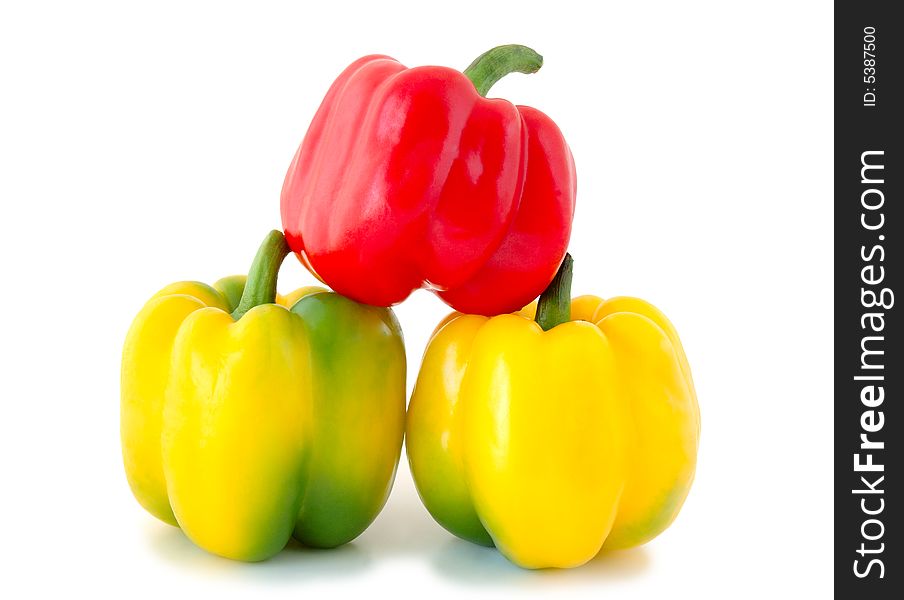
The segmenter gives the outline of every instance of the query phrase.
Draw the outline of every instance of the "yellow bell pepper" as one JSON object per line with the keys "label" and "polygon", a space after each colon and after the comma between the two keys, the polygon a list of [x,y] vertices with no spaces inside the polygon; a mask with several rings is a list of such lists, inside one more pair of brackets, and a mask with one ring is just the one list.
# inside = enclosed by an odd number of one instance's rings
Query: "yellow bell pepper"
{"label": "yellow bell pepper", "polygon": [[247,561],[263,560],[281,550],[292,535],[308,546],[333,547],[353,539],[369,525],[385,503],[395,474],[403,437],[405,402],[405,356],[400,327],[391,309],[366,306],[316,287],[303,288],[285,297],[276,297],[276,275],[288,248],[282,233],[273,231],[261,246],[247,281],[241,276],[225,278],[212,286],[186,281],[165,287],[147,303],[132,323],[123,351],[121,391],[121,436],[126,475],[136,498],[155,517],[181,528],[198,546],[222,556]]}
{"label": "yellow bell pepper", "polygon": [[525,568],[572,567],[586,563],[602,549],[629,548],[649,541],[672,524],[688,493],[694,476],[700,427],[699,412],[689,366],[675,329],[661,312],[641,299],[625,297],[604,300],[591,295],[570,300],[571,258],[567,255],[561,269],[539,302],[518,313],[491,317],[453,313],[438,327],[428,345],[408,410],[406,447],[410,466],[419,494],[432,516],[453,534],[476,543],[495,546],[513,562]]}

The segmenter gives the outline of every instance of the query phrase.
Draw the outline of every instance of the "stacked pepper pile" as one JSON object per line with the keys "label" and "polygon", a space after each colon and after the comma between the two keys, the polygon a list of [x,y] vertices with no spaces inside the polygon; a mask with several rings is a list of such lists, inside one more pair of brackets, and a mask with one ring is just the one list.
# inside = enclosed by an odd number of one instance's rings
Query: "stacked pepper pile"
{"label": "stacked pepper pile", "polygon": [[[576,175],[571,153],[557,125],[539,110],[484,97],[494,83],[510,72],[535,73],[543,59],[524,46],[500,46],[480,56],[463,73],[444,67],[407,68],[386,56],[367,56],[351,64],[331,86],[289,168],[280,200],[284,232],[269,233],[245,276],[226,277],[211,286],[191,281],[169,285],[152,297],[134,320],[123,351],[121,425],[124,462],[132,493],[151,514],[175,526],[205,550],[233,559],[257,561],[279,552],[292,536],[308,546],[335,547],[358,537],[382,509],[393,482],[404,435],[412,474],[425,506],[441,525],[463,539],[494,547],[523,568],[572,567],[585,563],[603,548],[625,548],[644,543],[662,532],[677,515],[694,477],[700,421],[690,370],[677,334],[663,313],[639,298],[570,297],[572,258],[566,254],[575,204]],[[439,324],[426,350],[406,417],[404,348],[401,329],[390,307],[423,286],[456,310]],[[311,286],[282,297],[275,292],[279,267],[290,251],[334,292]]]}

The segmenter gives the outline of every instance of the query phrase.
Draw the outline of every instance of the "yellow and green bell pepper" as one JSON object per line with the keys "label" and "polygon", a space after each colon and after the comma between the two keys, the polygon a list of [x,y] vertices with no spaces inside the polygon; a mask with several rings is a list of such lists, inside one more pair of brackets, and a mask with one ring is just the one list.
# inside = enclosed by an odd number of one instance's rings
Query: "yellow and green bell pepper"
{"label": "yellow and green bell pepper", "polygon": [[589,295],[570,300],[571,260],[569,255],[538,304],[518,313],[491,317],[453,313],[438,327],[428,345],[408,410],[406,448],[416,487],[431,516],[453,534],[479,544],[494,545],[510,560],[526,568],[573,567],[592,559],[602,548],[617,549],[643,544],[662,532],[677,517],[694,477],[700,427],[699,412],[689,366],[676,331],[664,314],[642,299],[623,297],[605,300]]}
{"label": "yellow and green bell pepper", "polygon": [[400,327],[391,309],[363,305],[321,288],[305,288],[277,299],[276,282],[279,266],[289,250],[283,235],[276,231],[270,233],[256,256],[248,278],[228,277],[211,286],[193,281],[169,285],[149,300],[132,323],[125,343],[122,362],[121,435],[126,475],[136,498],[153,516],[181,528],[194,543],[213,553],[239,560],[258,561],[278,553],[292,536],[310,547],[334,547],[356,538],[380,512],[391,487],[401,450],[405,413],[405,355]]}

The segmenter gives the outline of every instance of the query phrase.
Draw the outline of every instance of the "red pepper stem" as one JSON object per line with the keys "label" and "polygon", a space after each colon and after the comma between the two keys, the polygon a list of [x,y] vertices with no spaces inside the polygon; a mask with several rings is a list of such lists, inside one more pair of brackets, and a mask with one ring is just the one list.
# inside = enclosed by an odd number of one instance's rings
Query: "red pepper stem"
{"label": "red pepper stem", "polygon": [[484,53],[472,62],[464,71],[464,75],[472,81],[481,96],[486,96],[492,86],[503,77],[513,72],[518,72],[528,74],[534,73],[541,68],[543,61],[542,56],[532,49],[521,45],[511,44],[496,47]]}
{"label": "red pepper stem", "polygon": [[573,271],[573,259],[567,252],[555,276],[539,298],[535,320],[545,332],[558,325],[569,321],[571,316],[570,312],[571,300],[571,286]]}
{"label": "red pepper stem", "polygon": [[238,305],[232,313],[233,319],[238,320],[247,312],[256,306],[275,302],[278,271],[284,259],[289,254],[289,247],[282,232],[273,229],[266,237],[257,252],[250,269],[245,287]]}

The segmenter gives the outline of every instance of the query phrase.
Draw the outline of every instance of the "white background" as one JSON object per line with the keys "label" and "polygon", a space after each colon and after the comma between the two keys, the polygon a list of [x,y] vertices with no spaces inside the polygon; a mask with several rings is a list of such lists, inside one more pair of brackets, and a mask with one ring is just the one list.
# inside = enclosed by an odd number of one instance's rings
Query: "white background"
{"label": "white background", "polygon": [[[8,597],[93,591],[134,596],[289,597],[392,595],[442,598],[466,594],[632,598],[759,598],[780,589],[782,597],[825,597],[831,592],[833,283],[832,253],[833,42],[831,4],[823,2],[718,2],[504,3],[484,2],[191,4],[156,2],[137,8],[118,3],[28,3],[0,8],[0,258],[2,262],[0,415],[2,595]],[[575,571],[522,572],[495,553],[455,539],[435,524],[417,500],[404,458],[388,505],[372,527],[355,542],[337,551],[288,550],[265,564],[246,565],[215,558],[193,547],[178,530],[154,521],[131,497],[121,468],[118,433],[119,357],[126,328],[146,298],[169,281],[208,280],[245,270],[266,230],[279,226],[278,196],[287,165],[327,87],[348,62],[367,53],[388,53],[408,65],[441,64],[462,68],[489,46],[515,42],[533,46],[547,58],[539,74],[505,78],[490,94],[543,109],[561,125],[577,160],[580,192],[571,249],[576,261],[575,293],[642,296],[660,306],[678,326],[694,371],[704,421],[697,481],[674,527],[642,549],[602,557]],[[397,309],[407,342],[410,385],[429,332],[448,309],[430,294],[418,292]],[[290,256],[282,273],[282,291],[314,281]]]}

